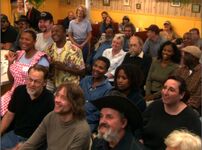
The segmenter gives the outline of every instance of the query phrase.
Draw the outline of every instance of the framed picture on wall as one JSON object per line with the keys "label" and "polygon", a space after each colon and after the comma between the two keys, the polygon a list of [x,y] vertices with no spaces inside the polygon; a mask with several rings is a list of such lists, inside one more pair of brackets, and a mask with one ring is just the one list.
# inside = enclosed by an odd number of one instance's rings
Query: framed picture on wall
{"label": "framed picture on wall", "polygon": [[130,0],[123,0],[123,5],[128,6],[129,6],[130,2]]}
{"label": "framed picture on wall", "polygon": [[200,13],[200,4],[192,4],[192,13]]}
{"label": "framed picture on wall", "polygon": [[110,0],[103,0],[103,5],[106,6],[110,6]]}
{"label": "framed picture on wall", "polygon": [[70,0],[67,0],[67,4],[69,5],[70,4]]}
{"label": "framed picture on wall", "polygon": [[171,6],[176,7],[180,7],[180,0],[172,0],[171,5]]}

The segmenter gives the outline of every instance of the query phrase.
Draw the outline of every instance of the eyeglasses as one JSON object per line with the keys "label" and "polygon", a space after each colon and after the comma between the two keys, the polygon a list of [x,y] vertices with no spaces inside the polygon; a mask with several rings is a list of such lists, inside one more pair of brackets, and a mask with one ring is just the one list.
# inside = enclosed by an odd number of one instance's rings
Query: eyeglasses
{"label": "eyeglasses", "polygon": [[35,82],[34,83],[34,84],[39,85],[43,83],[43,81],[39,80],[35,80],[29,77],[27,79],[28,84],[29,83]]}

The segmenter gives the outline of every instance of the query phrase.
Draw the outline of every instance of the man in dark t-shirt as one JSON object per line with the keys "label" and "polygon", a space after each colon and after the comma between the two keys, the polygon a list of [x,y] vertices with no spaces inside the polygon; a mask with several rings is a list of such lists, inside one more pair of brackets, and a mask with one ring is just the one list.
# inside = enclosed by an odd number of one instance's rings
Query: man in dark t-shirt
{"label": "man in dark t-shirt", "polygon": [[[43,66],[39,65],[35,65],[28,70],[28,74],[27,81],[26,85],[21,85],[16,88],[11,98],[11,100],[8,106],[8,110],[6,114],[4,116],[1,123],[0,131],[1,135],[4,134],[1,138],[1,148],[4,149],[9,149],[13,147],[20,142],[25,140],[30,137],[46,115],[54,108],[54,98],[53,94],[49,91],[45,89],[46,81],[48,73],[48,69]],[[7,128],[8,128],[12,121],[14,121],[14,129],[6,133],[5,133]]]}
{"label": "man in dark t-shirt", "polygon": [[15,41],[17,37],[18,33],[13,26],[11,26],[7,16],[3,14],[1,14],[1,39],[0,48],[3,49],[9,49],[13,46],[12,45]]}

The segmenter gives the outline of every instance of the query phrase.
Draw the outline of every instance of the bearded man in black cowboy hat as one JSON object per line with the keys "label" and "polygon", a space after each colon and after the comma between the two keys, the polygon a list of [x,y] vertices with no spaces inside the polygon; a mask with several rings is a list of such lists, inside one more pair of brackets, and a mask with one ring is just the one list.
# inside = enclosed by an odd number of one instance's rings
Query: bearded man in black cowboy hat
{"label": "bearded man in black cowboy hat", "polygon": [[98,136],[93,140],[92,149],[93,150],[107,150],[111,149],[116,150],[145,150],[144,146],[135,139],[133,133],[136,129],[141,128],[142,124],[142,119],[141,114],[136,106],[126,98],[125,97],[117,96],[106,96],[92,102],[100,111],[100,118],[98,130]]}

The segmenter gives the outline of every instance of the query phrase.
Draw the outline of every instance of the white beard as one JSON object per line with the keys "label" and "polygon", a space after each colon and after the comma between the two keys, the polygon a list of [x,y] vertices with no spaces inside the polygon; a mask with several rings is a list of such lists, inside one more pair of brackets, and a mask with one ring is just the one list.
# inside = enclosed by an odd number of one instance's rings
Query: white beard
{"label": "white beard", "polygon": [[108,129],[107,132],[106,132],[103,134],[100,133],[98,129],[98,133],[97,137],[101,139],[103,139],[108,142],[113,142],[111,141],[116,142],[117,142],[119,138],[118,137],[118,131],[117,130],[115,131],[110,130],[112,129]]}

